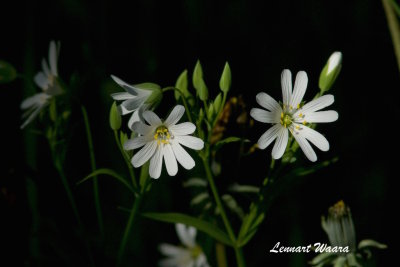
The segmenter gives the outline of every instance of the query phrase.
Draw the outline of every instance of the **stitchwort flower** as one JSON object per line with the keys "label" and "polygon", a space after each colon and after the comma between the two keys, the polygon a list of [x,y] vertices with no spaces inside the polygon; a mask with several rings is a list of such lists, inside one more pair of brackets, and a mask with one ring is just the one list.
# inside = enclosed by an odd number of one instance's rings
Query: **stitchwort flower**
{"label": "stitchwort flower", "polygon": [[338,120],[338,113],[332,110],[326,111],[319,111],[335,102],[333,95],[325,95],[313,100],[305,105],[301,102],[306,91],[308,80],[306,72],[302,71],[298,72],[295,83],[294,88],[292,93],[292,81],[291,72],[285,69],[282,73],[281,78],[283,102],[280,104],[267,94],[263,92],[257,94],[256,101],[265,109],[253,108],[250,114],[256,120],[265,123],[270,123],[274,125],[264,133],[258,140],[258,145],[261,149],[265,149],[276,139],[272,152],[272,158],[277,159],[282,157],[287,146],[290,132],[301,148],[308,159],[313,162],[317,160],[316,154],[309,143],[310,142],[323,151],[329,150],[329,143],[325,137],[307,125],[310,123],[319,123],[332,122]]}
{"label": "stitchwort flower", "polygon": [[21,130],[25,127],[38,115],[43,108],[49,104],[51,99],[55,96],[61,94],[63,91],[57,79],[58,75],[57,63],[60,46],[58,43],[58,45],[53,41],[51,41],[49,47],[49,63],[43,57],[42,62],[42,70],[35,75],[34,80],[37,86],[41,88],[42,92],[29,97],[22,102],[20,108],[25,111],[22,117],[26,119],[21,126]]}
{"label": "stitchwort flower", "polygon": [[160,252],[169,258],[161,260],[158,264],[162,267],[209,267],[206,257],[200,246],[196,244],[195,240],[197,231],[195,227],[188,227],[182,224],[175,224],[176,231],[181,242],[184,247],[180,246],[176,246],[168,244],[162,244],[159,246]]}
{"label": "stitchwort flower", "polygon": [[177,124],[185,112],[185,108],[180,105],[176,105],[168,117],[164,122],[153,112],[148,110],[143,112],[143,117],[147,124],[141,121],[133,123],[132,130],[140,135],[131,139],[124,143],[124,150],[132,150],[143,146],[133,157],[131,162],[135,168],[140,167],[150,159],[149,175],[153,178],[159,178],[161,173],[163,158],[165,163],[167,171],[170,176],[176,175],[178,168],[177,161],[186,169],[192,169],[195,165],[194,161],[181,145],[197,150],[201,150],[205,143],[199,138],[190,135],[195,131],[196,127],[193,123],[187,122]]}
{"label": "stitchwort flower", "polygon": [[144,111],[151,108],[155,105],[160,101],[162,97],[162,93],[161,88],[157,84],[151,83],[145,83],[134,85],[130,85],[113,75],[111,75],[112,79],[120,86],[125,89],[126,92],[121,92],[112,94],[111,96],[114,100],[123,102],[119,106],[119,108],[121,115],[132,114],[132,115],[128,123],[130,129],[134,123],[142,119],[141,117]]}

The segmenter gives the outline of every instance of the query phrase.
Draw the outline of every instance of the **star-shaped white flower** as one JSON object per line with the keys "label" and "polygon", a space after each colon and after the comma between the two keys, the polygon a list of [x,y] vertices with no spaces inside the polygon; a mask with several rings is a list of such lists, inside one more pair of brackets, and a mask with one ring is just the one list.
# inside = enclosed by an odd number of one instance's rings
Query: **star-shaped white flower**
{"label": "star-shaped white flower", "polygon": [[150,96],[153,91],[142,89],[134,85],[130,85],[123,81],[119,78],[111,74],[112,79],[119,85],[127,92],[115,93],[110,96],[117,101],[121,101],[123,102],[119,105],[119,109],[122,115],[124,115],[132,113],[132,115],[128,122],[129,129],[133,127],[132,126],[135,122],[139,121],[141,116],[145,110],[149,108],[149,105],[145,103]]}
{"label": "star-shaped white flower", "polygon": [[294,88],[292,93],[292,79],[290,70],[283,70],[281,77],[283,100],[281,105],[270,96],[262,92],[256,95],[256,102],[266,109],[253,108],[250,114],[256,120],[261,122],[275,124],[258,139],[258,145],[261,149],[265,149],[269,145],[276,139],[272,152],[272,158],[277,159],[282,158],[288,142],[289,132],[292,134],[308,159],[313,162],[317,160],[317,156],[309,142],[313,144],[322,151],[329,151],[329,143],[325,137],[313,129],[305,125],[309,123],[323,123],[336,121],[338,118],[338,113],[332,110],[324,111],[319,111],[335,102],[333,95],[324,95],[306,104],[302,105],[302,100],[305,93],[308,81],[306,72],[302,71],[298,72],[295,83]]}
{"label": "star-shaped white flower", "polygon": [[178,168],[177,161],[186,169],[192,169],[195,165],[194,161],[181,145],[197,150],[201,150],[204,146],[204,142],[199,138],[190,135],[195,131],[196,127],[193,123],[187,122],[177,124],[185,112],[185,108],[180,105],[176,105],[168,117],[164,122],[153,112],[148,110],[143,113],[143,118],[148,124],[140,121],[134,123],[132,129],[140,135],[129,140],[124,143],[124,150],[132,150],[145,146],[134,155],[131,162],[135,168],[140,167],[150,159],[149,175],[153,178],[159,178],[161,173],[163,158],[165,163],[167,171],[170,176],[176,175]]}
{"label": "star-shaped white flower", "polygon": [[62,89],[59,84],[57,80],[58,74],[57,65],[59,50],[60,46],[51,40],[49,48],[49,65],[43,57],[42,62],[42,70],[35,75],[34,80],[37,86],[41,88],[42,92],[29,97],[22,102],[20,107],[22,110],[26,110],[23,115],[23,118],[27,118],[23,124],[21,125],[21,129],[30,123],[50,101],[50,99],[54,96],[62,93]]}
{"label": "star-shaped white flower", "polygon": [[209,267],[206,257],[200,246],[197,245],[195,241],[197,232],[195,227],[188,227],[182,224],[175,224],[176,231],[180,240],[184,247],[167,244],[161,244],[159,248],[162,254],[168,257],[168,258],[162,260],[158,263],[162,267]]}

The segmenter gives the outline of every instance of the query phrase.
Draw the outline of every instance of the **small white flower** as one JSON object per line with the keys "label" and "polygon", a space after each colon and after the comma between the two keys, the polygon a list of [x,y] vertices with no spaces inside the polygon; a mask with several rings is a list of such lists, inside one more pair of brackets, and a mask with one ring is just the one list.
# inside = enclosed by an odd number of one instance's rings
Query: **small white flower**
{"label": "small white flower", "polygon": [[328,60],[328,64],[327,75],[329,75],[331,71],[335,70],[338,66],[340,63],[341,65],[342,57],[342,53],[337,51],[332,54]]}
{"label": "small white flower", "polygon": [[119,105],[119,109],[122,115],[133,113],[128,123],[129,128],[132,128],[133,123],[139,121],[141,116],[145,110],[149,108],[149,105],[145,103],[152,93],[152,91],[142,89],[135,85],[130,85],[113,75],[111,75],[112,79],[119,85],[127,92],[115,93],[110,96],[117,101],[121,101],[123,102]]}
{"label": "small white flower", "polygon": [[201,150],[205,144],[200,138],[189,136],[194,132],[196,127],[193,123],[187,122],[176,124],[181,118],[185,112],[185,108],[180,105],[176,105],[168,117],[164,122],[153,112],[148,110],[143,113],[143,118],[148,124],[138,121],[133,124],[132,129],[141,136],[130,139],[124,143],[124,150],[132,150],[145,146],[134,155],[131,162],[135,168],[140,167],[150,159],[149,175],[153,178],[159,178],[161,173],[163,158],[165,163],[167,171],[170,176],[176,175],[178,168],[177,161],[186,169],[191,169],[196,165],[191,156],[183,149],[181,145],[197,150]]}
{"label": "small white flower", "polygon": [[42,60],[42,70],[35,75],[34,80],[37,86],[41,88],[43,92],[39,93],[27,98],[22,102],[20,107],[22,110],[26,110],[23,115],[23,118],[28,117],[25,121],[21,126],[21,129],[30,123],[50,101],[50,99],[54,96],[62,93],[62,89],[59,84],[57,80],[58,75],[57,64],[60,45],[56,45],[55,41],[51,41],[49,48],[49,62],[48,64],[44,58]]}
{"label": "small white flower", "polygon": [[265,123],[275,124],[261,136],[258,141],[258,145],[260,149],[264,149],[276,139],[272,152],[272,156],[275,160],[281,158],[285,151],[288,141],[288,134],[291,133],[309,160],[313,162],[317,160],[317,156],[309,143],[310,142],[323,151],[329,151],[329,143],[325,137],[313,129],[305,125],[308,123],[319,123],[332,122],[338,120],[338,113],[332,110],[326,111],[318,111],[334,103],[334,99],[333,95],[325,95],[314,100],[304,105],[301,103],[306,90],[308,80],[306,72],[302,71],[298,72],[295,83],[294,88],[292,93],[292,79],[290,70],[283,70],[281,77],[283,100],[282,106],[270,96],[263,92],[256,95],[256,102],[266,109],[253,108],[250,114],[256,120]]}
{"label": "small white flower", "polygon": [[184,247],[167,244],[162,244],[159,246],[160,252],[169,258],[164,259],[159,262],[159,266],[164,267],[209,267],[206,257],[200,246],[197,245],[195,241],[197,232],[195,227],[188,227],[182,224],[175,224],[176,231],[181,242]]}

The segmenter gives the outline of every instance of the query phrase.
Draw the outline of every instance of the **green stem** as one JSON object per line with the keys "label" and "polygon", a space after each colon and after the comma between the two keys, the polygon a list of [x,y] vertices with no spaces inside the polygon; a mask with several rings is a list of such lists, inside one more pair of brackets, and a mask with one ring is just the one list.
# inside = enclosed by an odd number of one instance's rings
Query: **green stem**
{"label": "green stem", "polygon": [[175,87],[165,87],[167,88],[163,88],[162,91],[163,93],[169,91],[173,90],[179,92],[179,93],[181,96],[182,101],[186,111],[186,113],[188,117],[189,121],[193,123],[192,117],[191,117],[189,108],[187,104],[187,102],[183,93],[181,90]]}
{"label": "green stem", "polygon": [[[202,158],[207,178],[209,183],[216,203],[220,212],[227,232],[231,240],[234,245],[233,248],[234,248],[238,267],[244,267],[245,263],[242,250],[237,246],[236,242],[236,238],[231,225],[228,219],[224,208],[215,184],[214,181],[207,159],[209,157],[202,157]],[[206,151],[208,151],[208,148],[206,148]]]}
{"label": "green stem", "polygon": [[399,70],[400,72],[400,30],[398,21],[391,3],[390,0],[382,0],[383,5],[386,16],[389,29],[391,36],[394,49],[396,57]]}
{"label": "green stem", "polygon": [[226,253],[225,246],[221,243],[217,242],[216,245],[216,250],[217,266],[220,267],[225,267],[229,266],[227,264]]}
{"label": "green stem", "polygon": [[83,224],[80,217],[72,192],[69,185],[66,177],[64,173],[62,165],[57,158],[54,158],[54,163],[57,171],[61,179],[63,186],[65,190],[72,209],[78,224],[81,234],[83,237],[84,241],[88,254],[91,265],[92,266],[94,266],[94,263],[93,258],[89,244],[86,238],[85,239],[86,233],[86,232]]}
{"label": "green stem", "polygon": [[[93,173],[97,168],[96,167],[96,163],[93,144],[91,131],[88,117],[87,112],[84,106],[81,106],[81,108],[84,120],[86,133],[87,134],[88,146],[90,157],[91,169]],[[97,176],[93,177],[93,187],[95,206],[98,224],[102,240],[104,240],[104,227],[101,208]]]}
{"label": "green stem", "polygon": [[134,172],[133,167],[128,156],[122,147],[122,145],[120,142],[117,130],[114,130],[114,134],[115,140],[120,151],[128,168],[128,169],[134,189],[136,189],[138,188]]}
{"label": "green stem", "polygon": [[[135,218],[138,211],[144,194],[147,188],[148,182],[148,168],[142,167],[140,176],[144,181],[142,186],[140,190],[140,194],[138,194],[136,199],[130,212],[130,213],[127,224],[125,228],[123,236],[118,253],[117,260],[117,267],[118,265],[119,267],[122,262],[123,257],[130,234],[131,228]],[[145,176],[146,174],[146,178],[144,178]]]}

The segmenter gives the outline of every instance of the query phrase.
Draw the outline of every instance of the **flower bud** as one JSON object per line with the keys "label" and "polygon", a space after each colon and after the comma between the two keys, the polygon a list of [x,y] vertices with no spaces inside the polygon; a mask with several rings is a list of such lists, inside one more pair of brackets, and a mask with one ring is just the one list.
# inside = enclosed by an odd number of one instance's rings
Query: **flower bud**
{"label": "flower bud", "polygon": [[109,119],[110,123],[110,127],[114,130],[119,130],[121,126],[121,116],[119,112],[115,100],[111,107],[110,112]]}
{"label": "flower bud", "polygon": [[319,86],[322,92],[327,92],[331,87],[335,81],[340,72],[342,64],[342,53],[340,52],[334,52],[329,58],[320,75],[319,84]]}
{"label": "flower bud", "polygon": [[193,74],[192,81],[193,79],[193,85],[196,90],[200,100],[204,101],[208,99],[208,90],[206,85],[203,79],[203,73],[201,65],[199,60],[198,60],[194,69]]}
{"label": "flower bud", "polygon": [[228,62],[226,62],[224,68],[223,72],[221,76],[219,84],[221,91],[224,91],[222,92],[226,93],[229,91],[231,84],[231,71]]}

